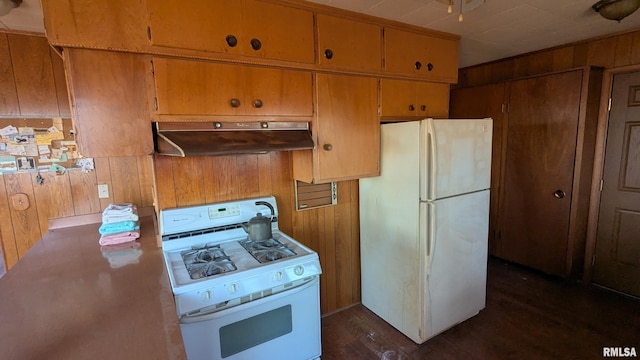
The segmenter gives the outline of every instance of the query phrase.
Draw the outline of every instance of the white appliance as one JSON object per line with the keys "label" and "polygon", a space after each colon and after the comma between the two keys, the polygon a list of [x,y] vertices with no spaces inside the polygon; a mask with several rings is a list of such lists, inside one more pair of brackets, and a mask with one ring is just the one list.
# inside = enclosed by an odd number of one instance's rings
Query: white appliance
{"label": "white appliance", "polygon": [[[319,289],[320,264],[317,254],[278,229],[278,209],[274,196],[237,201],[163,210],[159,213],[163,252],[174,296],[188,360],[211,359],[284,359],[297,360],[318,359],[321,354]],[[258,215],[271,217],[272,238],[250,241],[242,226]]]}
{"label": "white appliance", "polygon": [[491,163],[492,118],[469,120],[430,119],[381,125],[381,176],[360,180],[360,197],[362,304],[419,344],[447,329],[475,315],[485,307],[490,175]]}

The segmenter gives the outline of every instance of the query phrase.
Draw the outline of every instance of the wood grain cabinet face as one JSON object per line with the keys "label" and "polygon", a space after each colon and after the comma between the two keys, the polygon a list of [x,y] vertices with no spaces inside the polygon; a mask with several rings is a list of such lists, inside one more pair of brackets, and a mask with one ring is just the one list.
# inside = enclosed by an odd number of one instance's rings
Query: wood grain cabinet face
{"label": "wood grain cabinet face", "polygon": [[148,100],[148,78],[151,74],[150,58],[137,54],[70,48],[65,50],[65,67],[71,96],[73,103],[73,118],[79,150],[83,155],[88,157],[131,156],[147,155],[153,153],[153,140]]}
{"label": "wood grain cabinet face", "polygon": [[[149,42],[147,32],[147,10],[143,1],[117,0],[101,1],[79,0],[41,0],[47,38],[51,44],[60,46],[143,51],[149,48]],[[163,1],[146,1],[150,3],[158,3]]]}
{"label": "wood grain cabinet face", "polygon": [[385,28],[384,33],[385,69],[391,73],[404,74],[437,81],[453,83],[457,82],[458,62],[458,41],[454,39],[449,39],[432,36],[391,28]]}
{"label": "wood grain cabinet face", "polygon": [[352,68],[362,70],[381,70],[382,63],[381,26],[322,14],[317,14],[318,45],[318,64],[327,67]]}
{"label": "wood grain cabinet face", "polygon": [[200,0],[188,2],[174,0],[170,1],[146,1],[149,13],[151,41],[152,45],[161,47],[223,53],[307,63],[313,63],[314,56],[313,12],[254,0],[231,1],[225,0]]}
{"label": "wood grain cabinet face", "polygon": [[400,80],[384,79],[381,82],[381,115],[386,118],[438,117],[441,118],[446,118],[448,114],[449,100],[449,84],[421,82]]}
{"label": "wood grain cabinet face", "polygon": [[236,65],[222,64],[200,61],[170,59],[155,57],[153,61],[157,103],[157,114],[164,115],[259,115],[311,116],[313,111],[312,98],[312,77],[309,71],[284,70]]}
{"label": "wood grain cabinet face", "polygon": [[[312,128],[316,141],[316,149],[312,152],[294,152],[294,177],[299,180],[318,183],[374,176],[379,174],[380,129],[377,111],[377,79],[373,78],[340,75],[316,74],[317,118]],[[312,170],[301,168],[312,166]]]}

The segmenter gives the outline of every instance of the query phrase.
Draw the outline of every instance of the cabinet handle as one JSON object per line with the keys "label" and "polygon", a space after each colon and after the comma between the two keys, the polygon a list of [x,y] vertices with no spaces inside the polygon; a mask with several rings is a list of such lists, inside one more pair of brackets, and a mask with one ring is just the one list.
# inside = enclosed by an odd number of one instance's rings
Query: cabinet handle
{"label": "cabinet handle", "polygon": [[564,198],[566,194],[564,191],[559,189],[554,192],[553,195],[555,198],[560,199]]}
{"label": "cabinet handle", "polygon": [[422,63],[420,61],[416,61],[414,65],[416,70],[420,70],[422,66]]}
{"label": "cabinet handle", "polygon": [[333,51],[330,49],[326,49],[324,52],[325,58],[330,60],[331,59],[333,58]]}
{"label": "cabinet handle", "polygon": [[409,108],[410,111],[414,111],[415,110],[415,106],[412,104],[410,104],[408,108]]}
{"label": "cabinet handle", "polygon": [[263,106],[263,102],[259,99],[257,99],[253,101],[252,106],[256,108],[261,108]]}
{"label": "cabinet handle", "polygon": [[333,150],[332,149],[332,145],[330,144],[324,144],[323,146],[324,150],[329,151]]}
{"label": "cabinet handle", "polygon": [[238,108],[240,105],[240,100],[235,98],[232,98],[230,101],[230,103],[231,107],[236,108]]}
{"label": "cabinet handle", "polygon": [[237,38],[233,35],[227,35],[225,39],[226,39],[226,43],[231,47],[235,47],[236,46],[238,42]]}
{"label": "cabinet handle", "polygon": [[426,105],[421,105],[420,108],[421,111],[426,111],[426,107],[427,109]]}
{"label": "cabinet handle", "polygon": [[256,51],[260,49],[262,45],[260,40],[256,38],[252,38],[250,42],[252,49]]}
{"label": "cabinet handle", "polygon": [[432,71],[434,67],[435,66],[431,63],[428,63],[427,66],[428,71]]}

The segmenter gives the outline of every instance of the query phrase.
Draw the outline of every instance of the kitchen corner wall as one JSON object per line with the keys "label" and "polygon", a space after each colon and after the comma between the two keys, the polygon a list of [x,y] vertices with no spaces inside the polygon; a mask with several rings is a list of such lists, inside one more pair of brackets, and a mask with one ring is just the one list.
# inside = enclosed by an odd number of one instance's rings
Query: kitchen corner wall
{"label": "kitchen corner wall", "polygon": [[162,209],[203,204],[213,202],[274,195],[279,209],[279,222],[281,230],[318,252],[323,272],[321,279],[321,311],[326,314],[351,305],[360,301],[360,272],[358,184],[357,180],[339,182],[337,186],[338,194],[338,205],[300,211],[295,211],[295,196],[291,165],[291,152],[273,152],[268,154],[209,157],[192,157],[182,158],[156,155],[154,161],[155,173],[158,196],[158,207]]}
{"label": "kitchen corner wall", "polygon": [[[127,157],[94,158],[95,170],[85,173],[77,169],[67,171],[61,175],[50,172],[39,173],[44,181],[39,185],[36,180],[37,173],[10,173],[0,174],[0,240],[5,268],[9,269],[47,232],[49,219],[101,213],[109,202],[132,202],[140,207],[153,205],[153,164],[151,156]],[[39,123],[38,119],[56,116],[71,117],[61,58],[49,47],[46,37],[0,32],[0,117],[32,120]],[[97,184],[108,184],[110,198],[98,199]],[[23,204],[17,204],[19,198],[23,198]],[[24,208],[25,198],[28,206]]]}

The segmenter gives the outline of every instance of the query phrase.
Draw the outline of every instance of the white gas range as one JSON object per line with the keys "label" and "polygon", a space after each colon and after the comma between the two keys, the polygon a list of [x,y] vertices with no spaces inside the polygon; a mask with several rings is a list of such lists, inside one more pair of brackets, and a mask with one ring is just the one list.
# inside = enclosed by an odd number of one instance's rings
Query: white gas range
{"label": "white gas range", "polygon": [[[319,279],[321,269],[317,254],[278,229],[278,210],[274,196],[238,201],[162,210],[160,214],[160,223],[163,251],[176,303],[176,308],[187,353],[188,359],[317,359],[321,354],[320,333]],[[272,238],[249,241],[243,226],[258,215],[271,218]]]}

